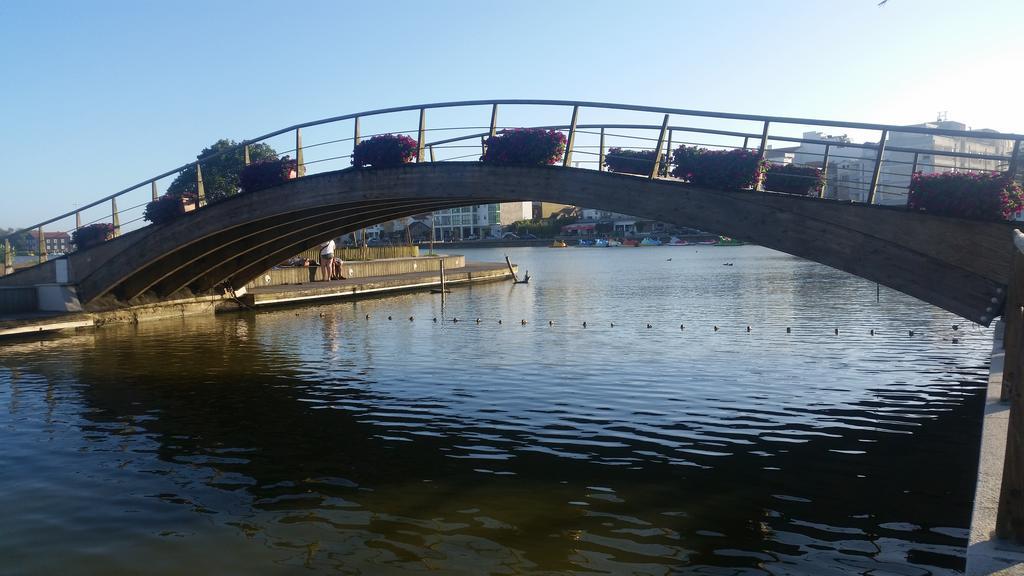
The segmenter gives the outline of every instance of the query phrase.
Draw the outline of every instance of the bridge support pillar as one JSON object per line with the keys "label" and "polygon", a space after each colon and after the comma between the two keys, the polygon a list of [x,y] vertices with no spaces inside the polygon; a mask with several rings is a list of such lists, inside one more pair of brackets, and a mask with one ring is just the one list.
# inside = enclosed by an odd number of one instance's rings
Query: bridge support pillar
{"label": "bridge support pillar", "polygon": [[996,525],[997,537],[1024,544],[1024,387],[1021,383],[1021,376],[1024,371],[1024,294],[1024,235],[1019,231],[1013,230],[1015,249],[1011,276],[1004,313],[1006,328],[1004,340],[1005,353],[1001,399],[1009,402],[1009,412],[1006,447]]}

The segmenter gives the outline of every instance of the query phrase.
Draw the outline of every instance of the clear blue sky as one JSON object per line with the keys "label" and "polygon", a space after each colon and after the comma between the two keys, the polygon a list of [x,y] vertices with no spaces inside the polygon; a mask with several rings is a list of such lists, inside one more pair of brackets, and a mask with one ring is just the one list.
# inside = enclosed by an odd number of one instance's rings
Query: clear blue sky
{"label": "clear blue sky", "polygon": [[5,0],[0,3],[0,67],[4,79],[0,93],[0,158],[6,167],[0,195],[0,227],[28,225],[187,162],[205,146],[222,137],[240,140],[299,122],[381,107],[453,100],[497,98],[581,99],[723,111],[904,124],[933,120],[938,110],[974,127],[1024,133],[1023,1],[1017,0],[890,0],[880,8],[875,0],[722,1],[513,1],[270,2],[258,0],[198,2]]}

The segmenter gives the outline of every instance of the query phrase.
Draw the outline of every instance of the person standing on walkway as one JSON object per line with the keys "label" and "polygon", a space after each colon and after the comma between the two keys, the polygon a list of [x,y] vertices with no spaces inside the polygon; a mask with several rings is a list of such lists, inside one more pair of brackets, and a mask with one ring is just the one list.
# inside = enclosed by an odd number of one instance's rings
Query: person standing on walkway
{"label": "person standing on walkway", "polygon": [[330,239],[320,245],[320,269],[322,281],[329,281],[332,277],[332,270],[336,245],[334,240]]}

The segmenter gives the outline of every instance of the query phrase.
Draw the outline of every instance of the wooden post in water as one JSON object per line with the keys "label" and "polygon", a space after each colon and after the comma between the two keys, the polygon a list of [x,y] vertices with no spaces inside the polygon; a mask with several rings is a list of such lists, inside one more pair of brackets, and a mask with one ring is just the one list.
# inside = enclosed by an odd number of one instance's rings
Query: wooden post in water
{"label": "wooden post in water", "polygon": [[1003,398],[1010,402],[1006,448],[996,524],[996,535],[1000,538],[1012,540],[1019,544],[1024,544],[1024,387],[1021,383],[1021,376],[1024,369],[1024,342],[1021,337],[1024,332],[1024,265],[1024,235],[1019,231],[1013,230],[1015,250],[1004,316],[1006,323],[1004,342]]}

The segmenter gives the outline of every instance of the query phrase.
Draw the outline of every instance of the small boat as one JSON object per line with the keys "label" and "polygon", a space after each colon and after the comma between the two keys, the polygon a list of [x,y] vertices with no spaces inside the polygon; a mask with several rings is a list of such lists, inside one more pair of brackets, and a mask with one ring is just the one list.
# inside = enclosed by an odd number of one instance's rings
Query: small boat
{"label": "small boat", "polygon": [[661,240],[654,238],[650,237],[646,237],[642,239],[639,245],[642,246],[661,246],[662,244]]}
{"label": "small boat", "polygon": [[578,240],[578,246],[583,247],[591,247],[595,246],[595,241],[591,239],[582,239]]}
{"label": "small boat", "polygon": [[742,241],[736,240],[732,238],[724,236],[720,236],[718,241],[714,244],[717,246],[739,246],[747,244]]}
{"label": "small boat", "polygon": [[606,239],[599,238],[594,240],[594,244],[592,244],[596,247],[608,247],[609,245],[609,241],[610,240]]}
{"label": "small boat", "polygon": [[702,245],[715,245],[719,242],[716,240],[705,240],[697,242],[697,244]]}
{"label": "small boat", "polygon": [[555,248],[562,248],[567,247],[567,244],[563,241],[559,240],[555,239],[557,240],[554,240],[550,247]]}
{"label": "small boat", "polygon": [[624,244],[623,243],[617,240],[613,239],[609,239],[607,242],[607,246],[610,247],[620,247]]}
{"label": "small boat", "polygon": [[623,246],[631,247],[635,247],[639,245],[639,241],[638,241],[634,239],[625,239],[621,242]]}
{"label": "small boat", "polygon": [[688,246],[692,244],[689,241],[680,239],[678,237],[672,236],[668,244],[670,246]]}

